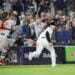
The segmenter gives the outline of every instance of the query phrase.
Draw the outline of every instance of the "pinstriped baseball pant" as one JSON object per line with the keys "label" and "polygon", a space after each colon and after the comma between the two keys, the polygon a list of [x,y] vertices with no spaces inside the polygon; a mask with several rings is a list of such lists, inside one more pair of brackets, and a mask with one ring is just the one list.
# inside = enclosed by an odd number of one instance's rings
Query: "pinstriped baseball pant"
{"label": "pinstriped baseball pant", "polygon": [[46,48],[51,54],[51,58],[52,66],[56,65],[56,55],[55,50],[53,46],[51,48],[50,46],[46,39],[46,38],[41,39],[43,38],[41,38],[37,40],[37,44],[36,51],[35,51],[30,54],[31,58],[36,57],[34,58],[38,57],[39,57],[39,56],[42,52],[43,48]]}

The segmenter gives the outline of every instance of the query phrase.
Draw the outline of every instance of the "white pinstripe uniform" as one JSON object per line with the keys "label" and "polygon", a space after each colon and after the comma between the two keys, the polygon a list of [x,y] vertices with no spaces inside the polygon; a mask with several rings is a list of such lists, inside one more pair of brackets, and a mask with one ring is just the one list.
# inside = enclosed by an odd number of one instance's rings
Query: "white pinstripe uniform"
{"label": "white pinstripe uniform", "polygon": [[36,51],[33,52],[29,54],[29,60],[33,60],[32,59],[34,56],[36,58],[37,56],[38,58],[41,53],[44,47],[45,48],[51,53],[51,59],[53,68],[55,65],[56,67],[56,56],[55,51],[53,46],[50,46],[50,44],[47,40],[46,36],[46,32],[48,32],[50,37],[50,39],[51,39],[53,31],[49,26],[45,31],[41,33],[37,41],[37,45],[39,46],[36,47]]}

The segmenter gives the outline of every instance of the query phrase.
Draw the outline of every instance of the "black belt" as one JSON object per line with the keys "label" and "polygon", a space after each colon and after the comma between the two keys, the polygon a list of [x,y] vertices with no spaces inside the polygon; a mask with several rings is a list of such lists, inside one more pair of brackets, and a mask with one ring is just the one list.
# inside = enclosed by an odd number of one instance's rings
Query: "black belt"
{"label": "black belt", "polygon": [[[6,35],[4,33],[0,33],[2,35]],[[7,37],[8,38],[10,38],[9,34]]]}
{"label": "black belt", "polygon": [[41,37],[44,38],[46,37]]}
{"label": "black belt", "polygon": [[4,33],[0,33],[2,35],[6,35]]}

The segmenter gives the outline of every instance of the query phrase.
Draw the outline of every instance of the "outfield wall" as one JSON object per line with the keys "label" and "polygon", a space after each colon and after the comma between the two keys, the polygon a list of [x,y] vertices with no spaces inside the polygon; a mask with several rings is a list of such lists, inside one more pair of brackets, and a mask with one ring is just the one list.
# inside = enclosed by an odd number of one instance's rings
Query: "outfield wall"
{"label": "outfield wall", "polygon": [[[8,61],[8,64],[16,64],[14,63],[19,64],[27,64],[25,65],[34,64],[51,64],[51,62],[50,53],[45,49],[44,48],[40,56],[38,57],[40,58],[33,58],[33,60],[31,61],[28,60],[28,56],[29,52],[32,52],[36,50],[36,48],[34,47],[11,47],[11,48],[8,53],[8,57],[7,57],[6,61]],[[73,46],[64,46],[66,47],[62,46],[64,47],[55,47],[55,50],[57,59],[57,63],[60,64],[68,62],[75,62],[75,47]]]}

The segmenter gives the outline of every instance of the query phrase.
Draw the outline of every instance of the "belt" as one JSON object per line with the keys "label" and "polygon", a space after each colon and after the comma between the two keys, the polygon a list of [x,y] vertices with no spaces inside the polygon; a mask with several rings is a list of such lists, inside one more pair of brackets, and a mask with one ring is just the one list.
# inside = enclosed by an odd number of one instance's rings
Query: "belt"
{"label": "belt", "polygon": [[0,33],[2,35],[6,35],[4,33]]}
{"label": "belt", "polygon": [[46,37],[41,37],[44,38]]}

